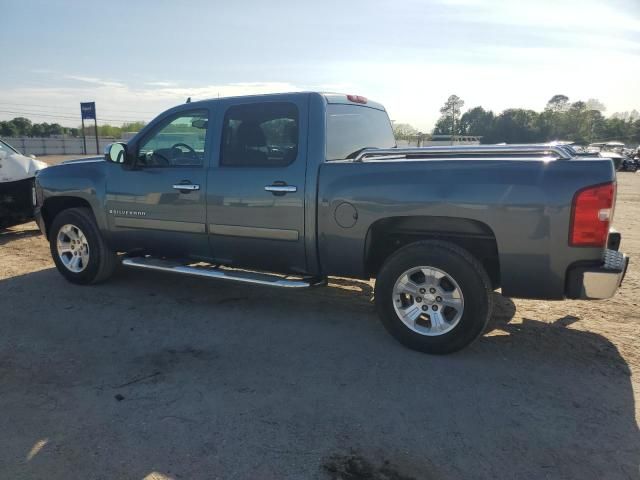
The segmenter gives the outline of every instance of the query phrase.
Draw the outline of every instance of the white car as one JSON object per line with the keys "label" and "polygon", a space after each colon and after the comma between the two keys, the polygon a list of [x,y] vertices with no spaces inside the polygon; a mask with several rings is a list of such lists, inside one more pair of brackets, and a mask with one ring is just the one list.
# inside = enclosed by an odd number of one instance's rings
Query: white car
{"label": "white car", "polygon": [[33,189],[35,173],[48,166],[45,162],[36,160],[34,156],[25,156],[5,142],[0,139],[0,229],[28,221],[33,218]]}
{"label": "white car", "polygon": [[622,165],[623,161],[626,157],[623,152],[625,145],[620,142],[611,141],[609,142],[591,143],[588,147],[588,152],[599,152],[600,157],[610,158],[613,162],[616,170],[619,170]]}

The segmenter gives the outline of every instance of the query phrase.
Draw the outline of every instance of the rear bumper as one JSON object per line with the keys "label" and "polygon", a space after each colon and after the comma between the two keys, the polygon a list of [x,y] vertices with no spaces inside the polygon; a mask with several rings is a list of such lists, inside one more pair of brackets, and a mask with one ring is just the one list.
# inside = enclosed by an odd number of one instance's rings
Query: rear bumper
{"label": "rear bumper", "polygon": [[606,249],[603,255],[603,259],[600,265],[577,265],[570,268],[567,275],[567,297],[575,299],[604,299],[613,297],[621,284],[628,268],[629,258],[624,254],[615,250],[610,249]]}

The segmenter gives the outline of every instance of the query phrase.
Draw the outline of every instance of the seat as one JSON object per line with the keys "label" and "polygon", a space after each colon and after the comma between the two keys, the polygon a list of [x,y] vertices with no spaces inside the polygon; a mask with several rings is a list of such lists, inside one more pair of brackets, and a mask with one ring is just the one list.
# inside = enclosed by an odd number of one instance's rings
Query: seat
{"label": "seat", "polygon": [[233,163],[238,165],[249,164],[253,165],[266,163],[267,155],[265,151],[259,150],[262,148],[266,149],[266,138],[263,131],[257,122],[245,121],[239,125],[237,133],[236,147],[233,152]]}
{"label": "seat", "polygon": [[285,126],[285,132],[287,137],[292,146],[294,147],[287,149],[284,161],[286,165],[290,164],[296,159],[298,151],[297,152],[298,138],[298,132],[297,123],[291,122]]}

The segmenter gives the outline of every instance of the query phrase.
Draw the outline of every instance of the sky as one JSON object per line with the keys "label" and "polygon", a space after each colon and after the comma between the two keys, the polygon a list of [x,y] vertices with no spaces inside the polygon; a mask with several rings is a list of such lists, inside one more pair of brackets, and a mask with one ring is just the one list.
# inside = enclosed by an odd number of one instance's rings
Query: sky
{"label": "sky", "polygon": [[515,107],[542,110],[553,94],[565,94],[573,101],[597,98],[607,106],[605,114],[640,109],[640,0],[397,0],[247,1],[81,0],[0,0],[0,62],[0,121],[23,115],[35,121],[74,126],[79,125],[79,101],[95,101],[99,122],[119,125],[125,121],[147,120],[190,96],[194,100],[223,96],[303,90],[335,91],[362,95],[383,103],[394,121],[411,124],[423,132],[431,130],[448,95],[456,94],[466,102],[463,110],[480,105],[496,112]]}

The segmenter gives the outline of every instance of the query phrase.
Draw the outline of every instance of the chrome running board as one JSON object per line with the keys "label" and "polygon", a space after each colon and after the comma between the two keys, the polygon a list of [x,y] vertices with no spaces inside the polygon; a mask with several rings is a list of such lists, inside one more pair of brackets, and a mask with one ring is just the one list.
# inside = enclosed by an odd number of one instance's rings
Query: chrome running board
{"label": "chrome running board", "polygon": [[194,266],[169,260],[160,259],[149,257],[131,257],[123,259],[122,264],[126,266],[138,268],[211,278],[216,279],[284,288],[305,288],[326,285],[326,279],[319,277],[311,277],[291,278],[287,276],[275,274],[240,270],[225,269],[209,266]]}

